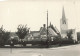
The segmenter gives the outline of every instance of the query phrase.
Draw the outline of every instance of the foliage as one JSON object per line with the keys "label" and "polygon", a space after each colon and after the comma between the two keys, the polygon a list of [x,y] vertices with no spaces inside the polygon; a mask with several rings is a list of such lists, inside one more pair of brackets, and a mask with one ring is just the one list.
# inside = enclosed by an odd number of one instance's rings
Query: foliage
{"label": "foliage", "polygon": [[3,40],[5,44],[6,44],[6,43],[10,37],[9,34],[10,36],[10,32],[5,32],[3,36]]}
{"label": "foliage", "polygon": [[29,30],[29,28],[25,26],[27,25],[23,26],[25,25],[23,25],[18,25],[17,32],[16,33],[21,40],[22,43],[22,39],[24,39],[27,34],[28,36]]}
{"label": "foliage", "polygon": [[2,46],[6,44],[7,44],[8,39],[10,38],[9,34],[11,33],[9,32],[7,32],[2,29],[0,29],[1,30],[0,37],[0,46]]}
{"label": "foliage", "polygon": [[53,39],[53,41],[51,41],[52,46],[53,45],[57,44],[61,44],[61,37],[59,36],[55,36]]}
{"label": "foliage", "polygon": [[80,32],[77,32],[77,40],[80,41]]}
{"label": "foliage", "polygon": [[68,40],[73,40],[72,37],[73,39],[72,35],[73,33],[72,28],[71,30],[67,32]]}
{"label": "foliage", "polygon": [[73,36],[72,37],[73,32],[72,29],[68,31],[67,32],[67,37],[61,39],[61,44],[73,44],[74,43]]}

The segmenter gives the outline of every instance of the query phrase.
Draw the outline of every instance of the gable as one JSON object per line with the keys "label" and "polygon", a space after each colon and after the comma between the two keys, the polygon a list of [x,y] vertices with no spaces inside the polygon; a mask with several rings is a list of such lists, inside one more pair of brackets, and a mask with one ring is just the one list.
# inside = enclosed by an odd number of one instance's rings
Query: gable
{"label": "gable", "polygon": [[48,28],[49,34],[53,36],[57,36],[57,34],[52,28]]}
{"label": "gable", "polygon": [[43,27],[42,29],[41,27],[40,34],[43,35],[47,34],[47,29]]}

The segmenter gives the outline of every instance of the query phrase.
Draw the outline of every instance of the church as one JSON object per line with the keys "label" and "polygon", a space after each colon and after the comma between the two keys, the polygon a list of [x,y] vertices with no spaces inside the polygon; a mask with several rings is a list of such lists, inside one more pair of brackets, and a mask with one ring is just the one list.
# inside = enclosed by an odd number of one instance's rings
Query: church
{"label": "church", "polygon": [[68,21],[65,15],[64,7],[63,6],[62,13],[62,18],[60,20],[60,28],[61,32],[60,30],[62,38],[68,37],[67,36],[67,32],[70,32],[72,30],[72,35],[70,36],[72,36],[74,41],[77,41],[77,36],[76,29],[72,29],[68,29]]}

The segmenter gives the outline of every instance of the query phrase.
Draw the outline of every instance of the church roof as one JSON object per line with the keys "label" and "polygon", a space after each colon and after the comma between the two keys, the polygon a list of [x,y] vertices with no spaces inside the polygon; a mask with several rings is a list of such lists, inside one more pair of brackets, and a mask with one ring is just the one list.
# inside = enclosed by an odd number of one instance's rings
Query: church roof
{"label": "church roof", "polygon": [[64,8],[63,6],[62,13],[62,23],[65,24],[66,24],[66,18]]}

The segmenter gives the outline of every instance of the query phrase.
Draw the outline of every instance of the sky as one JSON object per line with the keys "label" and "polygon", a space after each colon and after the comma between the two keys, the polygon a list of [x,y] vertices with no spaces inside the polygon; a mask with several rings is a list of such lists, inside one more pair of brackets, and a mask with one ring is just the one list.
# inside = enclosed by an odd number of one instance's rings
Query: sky
{"label": "sky", "polygon": [[28,1],[30,0],[0,0],[0,28],[3,24],[3,27],[5,30],[13,32],[17,31],[17,28],[19,24],[21,24],[26,25],[27,23],[27,27],[30,28],[31,31],[37,31],[41,28],[40,27],[44,26],[42,25],[47,23],[47,9],[48,11],[48,15],[49,23],[50,25],[50,21],[53,25],[54,26],[56,26],[60,32],[60,20],[62,17],[62,10],[64,6],[65,14],[65,15],[68,20],[68,28],[71,29],[76,29],[76,31],[80,31],[80,1],[78,0],[74,1],[74,0],[67,1],[63,0],[59,1],[60,0],[48,0],[44,1],[46,0],[41,1],[43,0],[39,1],[40,0],[36,1],[38,0],[31,1],[33,0]]}

